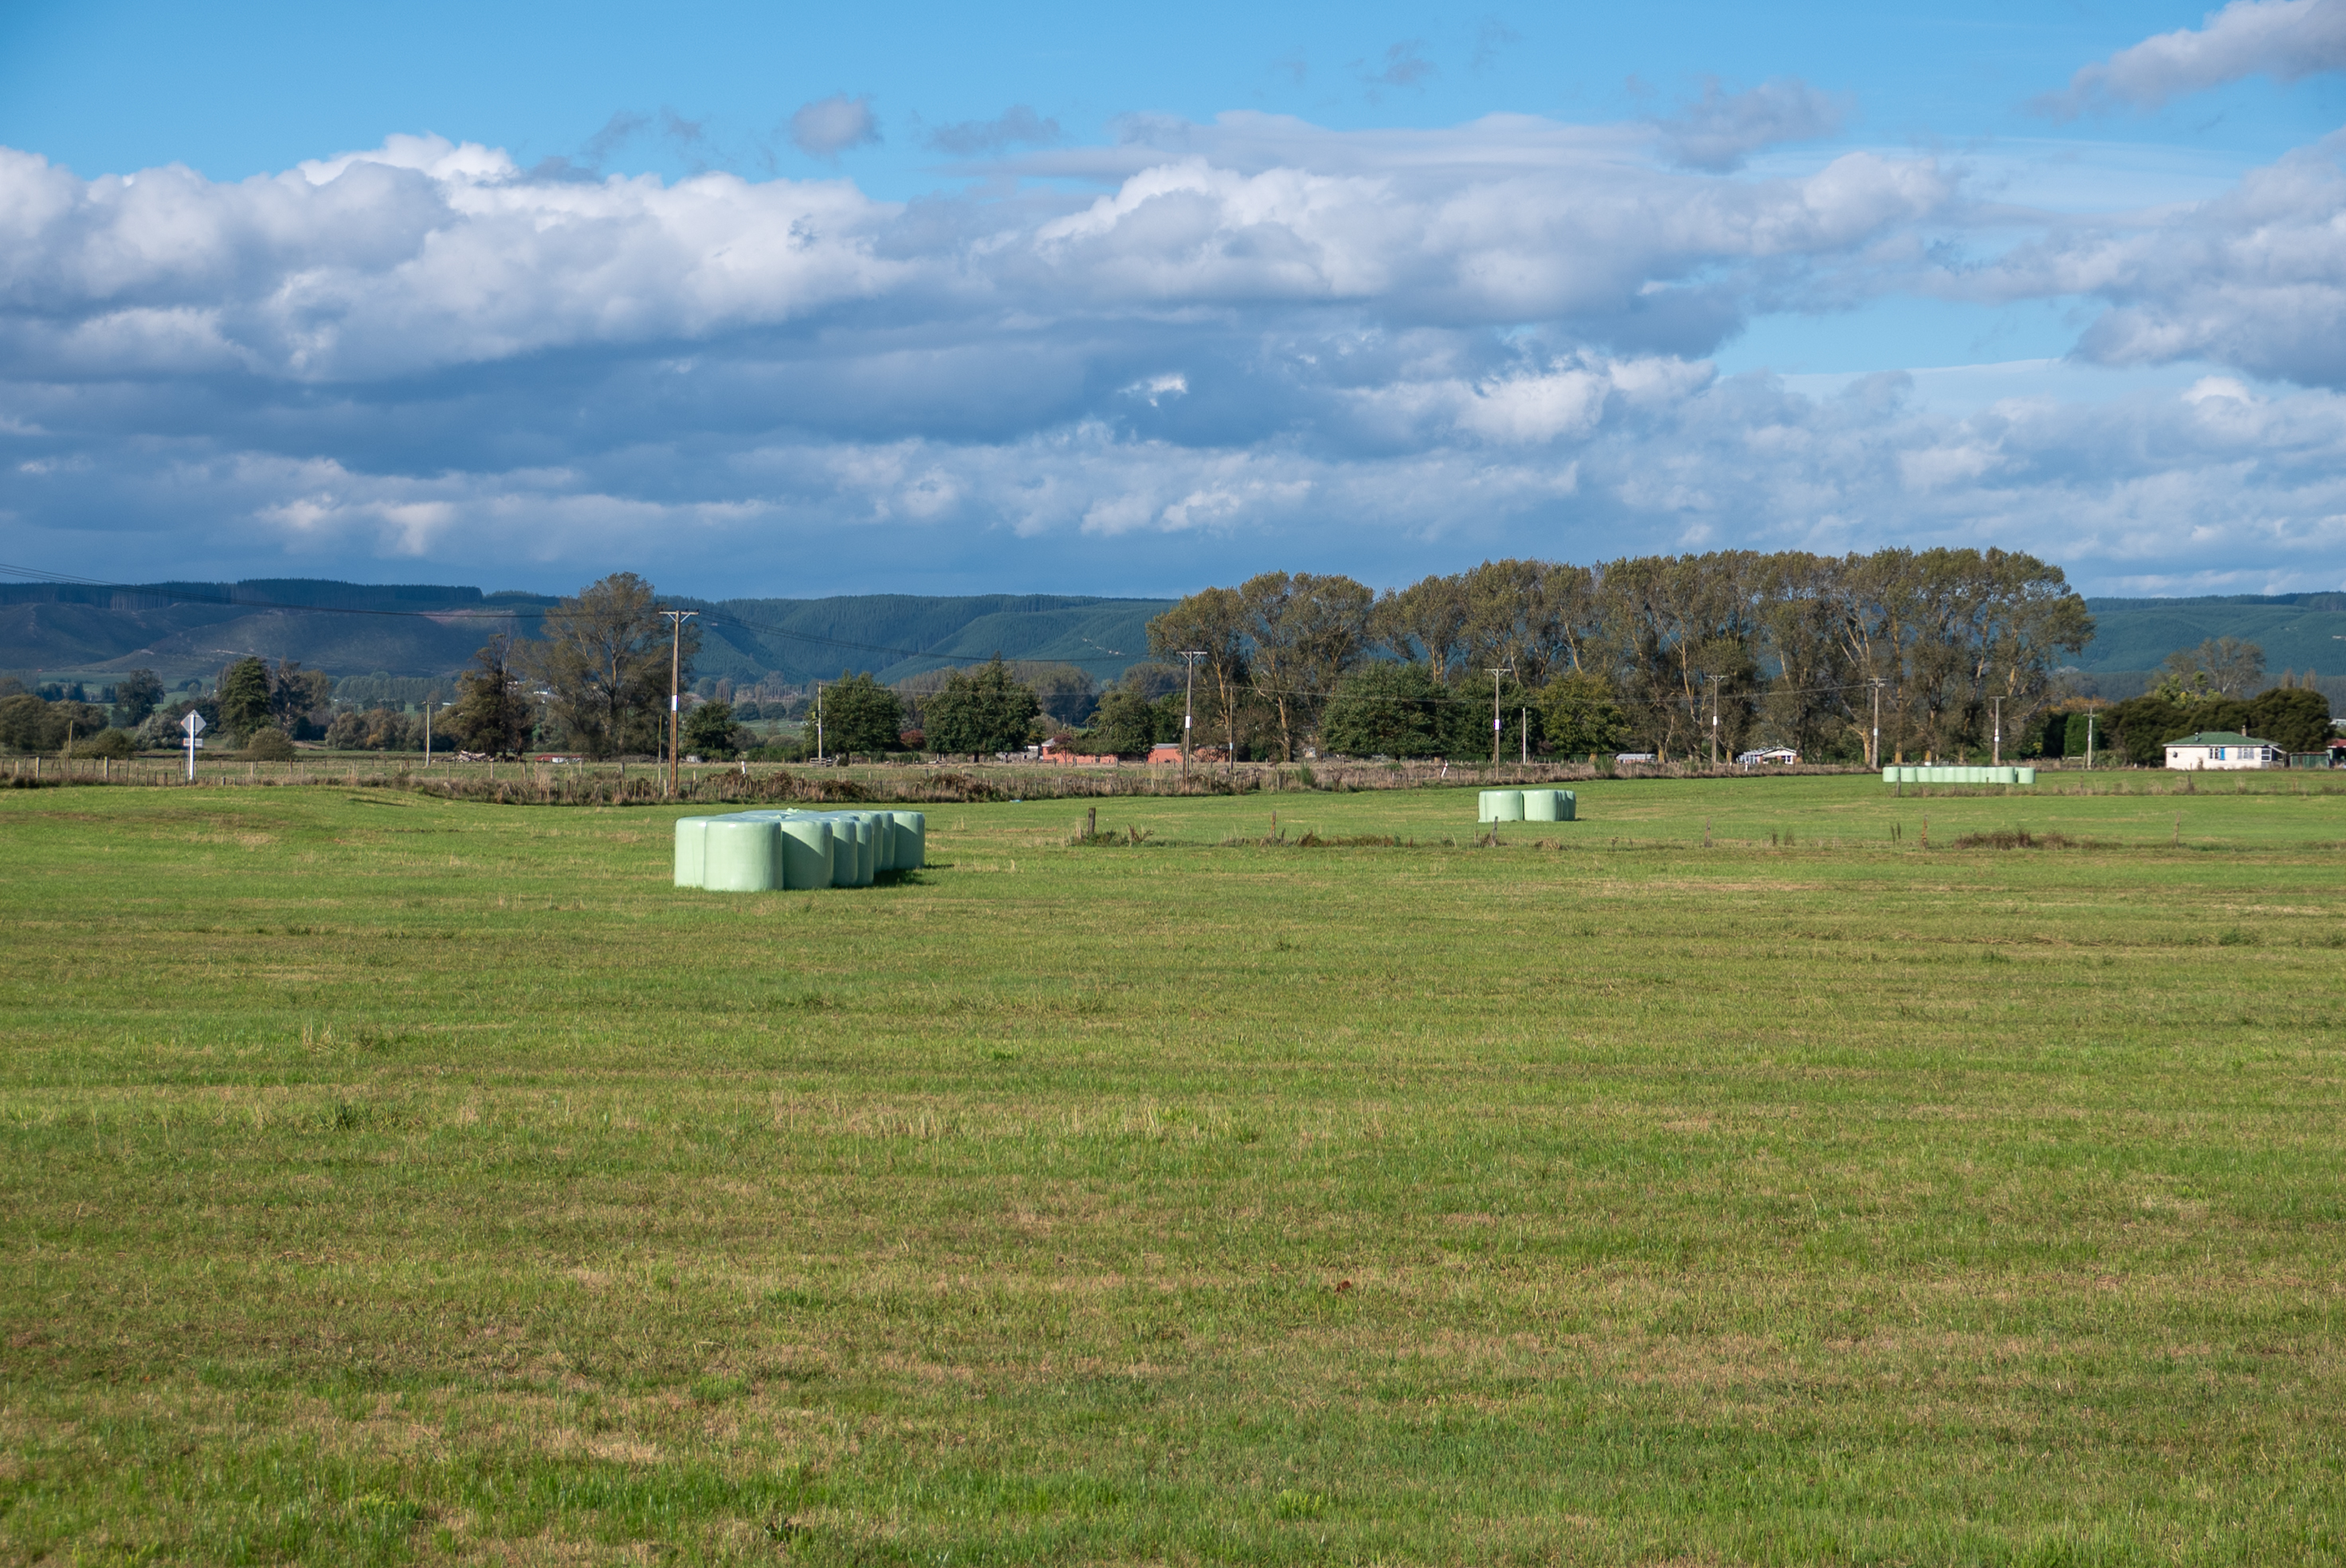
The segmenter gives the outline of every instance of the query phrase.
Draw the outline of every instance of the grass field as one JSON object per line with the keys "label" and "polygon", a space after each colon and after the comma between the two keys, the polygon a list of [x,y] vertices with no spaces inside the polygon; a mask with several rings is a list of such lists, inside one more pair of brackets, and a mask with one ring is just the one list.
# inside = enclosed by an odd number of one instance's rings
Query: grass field
{"label": "grass field", "polygon": [[[669,810],[481,807],[346,788],[0,793],[0,1559],[11,1562],[1462,1562],[2263,1563],[2346,1560],[2346,797],[2300,775],[2215,781],[2116,775],[2086,793],[1892,795],[1872,779],[1592,782],[1576,824],[1514,826],[1477,849],[1471,790],[1099,801],[1118,845],[1071,845],[1086,801],[937,808],[926,872],[869,891],[726,897],[668,886]],[[1955,847],[1963,835],[2023,829],[2064,848]]]}

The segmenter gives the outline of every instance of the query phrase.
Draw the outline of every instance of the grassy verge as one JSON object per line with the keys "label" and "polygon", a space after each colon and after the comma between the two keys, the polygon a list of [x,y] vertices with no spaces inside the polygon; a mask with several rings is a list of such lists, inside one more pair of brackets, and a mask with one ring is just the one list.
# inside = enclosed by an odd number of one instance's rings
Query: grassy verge
{"label": "grassy verge", "polygon": [[1870,779],[1590,782],[1578,824],[1515,824],[1476,849],[1472,791],[1115,801],[1086,845],[1073,802],[949,806],[933,812],[929,871],[867,891],[726,898],[667,886],[667,811],[495,809],[375,790],[31,791],[0,797],[0,1558],[35,1560],[1218,1561],[2254,1563],[2346,1557],[2341,1361],[2346,799],[2288,777],[2168,792],[1892,795]]}

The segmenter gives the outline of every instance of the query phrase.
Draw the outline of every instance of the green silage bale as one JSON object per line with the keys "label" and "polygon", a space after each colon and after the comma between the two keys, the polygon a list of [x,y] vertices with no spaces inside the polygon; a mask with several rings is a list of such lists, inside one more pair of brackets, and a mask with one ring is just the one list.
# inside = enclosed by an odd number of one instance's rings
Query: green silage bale
{"label": "green silage bale", "polygon": [[893,869],[901,871],[919,870],[925,866],[925,815],[917,811],[892,811],[887,814],[892,819],[896,830]]}
{"label": "green silage bale", "polygon": [[704,831],[703,886],[711,891],[767,891],[777,888],[779,824],[773,821],[721,818],[709,820]]}
{"label": "green silage bale", "polygon": [[833,837],[833,888],[853,888],[860,885],[857,879],[859,850],[852,822],[843,813],[828,812],[820,814]]}
{"label": "green silage bale", "polygon": [[852,887],[864,888],[873,885],[877,871],[878,829],[870,813],[851,812],[840,816],[852,836],[855,853]]}
{"label": "green silage bale", "polygon": [[792,891],[823,889],[834,886],[834,855],[837,840],[831,823],[821,818],[795,813],[777,822],[781,855],[780,886]]}
{"label": "green silage bale", "polygon": [[704,817],[687,817],[675,823],[674,886],[698,889],[703,886],[705,861],[705,829],[711,819]]}

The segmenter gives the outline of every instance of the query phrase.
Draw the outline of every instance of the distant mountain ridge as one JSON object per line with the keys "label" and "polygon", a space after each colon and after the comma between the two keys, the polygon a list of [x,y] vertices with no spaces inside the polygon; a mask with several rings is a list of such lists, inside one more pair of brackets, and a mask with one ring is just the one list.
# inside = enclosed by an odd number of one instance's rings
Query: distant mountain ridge
{"label": "distant mountain ridge", "polygon": [[[253,579],[231,583],[179,582],[117,585],[47,583],[0,584],[0,668],[23,676],[97,676],[149,667],[168,682],[209,677],[238,657],[291,658],[332,675],[444,676],[463,667],[489,635],[508,627],[527,636],[556,596],[442,585],[363,585],[312,579]],[[1171,604],[1167,600],[1032,595],[934,596],[877,595],[811,599],[671,597],[669,603],[702,613],[702,649],[695,674],[745,679],[777,675],[792,683],[869,669],[884,681],[990,656],[1074,663],[1105,682],[1147,654],[1146,623]]]}
{"label": "distant mountain ridge", "polygon": [[[941,667],[992,657],[1074,664],[1104,683],[1148,656],[1146,623],[1170,606],[1170,600],[1029,595],[996,595],[946,597],[878,594],[810,600],[733,599],[709,604],[699,672],[718,675],[780,671],[791,680],[835,677],[844,670],[870,669],[883,684]],[[719,664],[727,649],[738,663],[729,668]]]}
{"label": "distant mountain ridge", "polygon": [[[489,633],[507,626],[528,636],[556,596],[444,585],[363,585],[318,578],[113,585],[54,583],[0,584],[0,669],[24,676],[105,676],[145,666],[172,682],[211,676],[237,657],[291,658],[334,675],[445,676],[464,667]],[[1105,682],[1147,655],[1147,622],[1172,604],[1168,599],[1000,594],[954,596],[875,595],[815,598],[672,599],[702,614],[703,647],[696,673],[742,679],[777,674],[794,683],[865,669],[890,682],[929,669],[991,656],[1073,663]],[[2260,644],[2270,669],[2346,674],[2346,591],[2288,595],[2088,599],[2097,635],[2076,662],[2093,672],[2154,670],[2172,652],[2227,635]]]}
{"label": "distant mountain ridge", "polygon": [[2079,667],[2096,671],[2155,670],[2173,652],[2228,635],[2262,647],[2270,673],[2312,670],[2331,676],[2346,675],[2346,592],[2320,592],[2277,596],[2233,596],[2188,598],[2087,598],[2096,626],[2096,636],[2078,661]]}

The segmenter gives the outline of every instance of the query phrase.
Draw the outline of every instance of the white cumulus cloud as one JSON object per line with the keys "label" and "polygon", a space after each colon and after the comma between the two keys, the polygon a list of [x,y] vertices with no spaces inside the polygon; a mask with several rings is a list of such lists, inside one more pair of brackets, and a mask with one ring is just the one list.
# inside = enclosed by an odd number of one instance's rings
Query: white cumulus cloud
{"label": "white cumulus cloud", "polygon": [[2346,132],[2249,173],[2235,188],[2212,200],[2118,221],[2075,225],[1957,281],[1954,287],[2007,299],[2075,297],[2098,301],[2107,308],[2084,332],[2076,351],[2087,360],[2116,366],[2205,358],[2265,376],[2333,387],[2346,386]]}
{"label": "white cumulus cloud", "polygon": [[[933,585],[1171,585],[1250,566],[1324,565],[1391,578],[1480,550],[1580,556],[1729,541],[1854,549],[1891,542],[1999,542],[2062,559],[2086,579],[2185,581],[2231,569],[2345,575],[2346,174],[2328,142],[2275,162],[2208,203],[2059,221],[1974,202],[1957,170],[1927,155],[1851,150],[1792,178],[1722,171],[1741,148],[1823,124],[1828,110],[1788,87],[1765,101],[1711,104],[1709,169],[1645,124],[1580,127],[1515,116],[1429,130],[1341,132],[1266,114],[1135,124],[1115,147],[1046,147],[1005,158],[1011,178],[908,204],[875,200],[848,179],[549,176],[484,146],[417,135],[236,182],[171,167],[87,179],[31,153],[0,149],[0,468],[24,554],[140,559],[157,575],[348,571],[353,560],[526,582],[630,565],[734,592],[787,564],[798,584],[836,557],[835,589],[867,581],[868,547],[837,548],[857,530],[891,530],[888,558]],[[2116,366],[2206,361],[2199,392],[2094,405],[2014,400],[1958,417],[1918,407],[1897,374],[1812,399],[1765,377],[1718,375],[1707,357],[1758,311],[1835,309],[1903,288],[1984,301],[2065,300],[2095,309],[2075,357]]]}
{"label": "white cumulus cloud", "polygon": [[2206,18],[2202,26],[2156,36],[2077,71],[2066,90],[2040,100],[2040,107],[2061,117],[2115,102],[2147,108],[2256,74],[2285,83],[2318,74],[2346,70],[2346,0],[2234,0]]}

